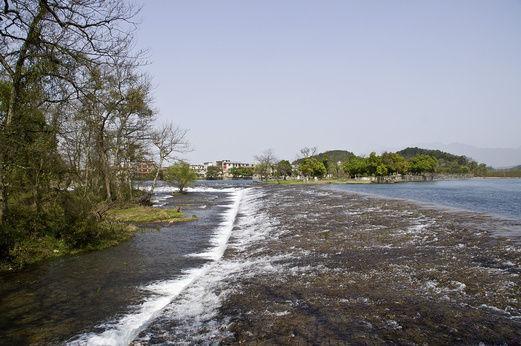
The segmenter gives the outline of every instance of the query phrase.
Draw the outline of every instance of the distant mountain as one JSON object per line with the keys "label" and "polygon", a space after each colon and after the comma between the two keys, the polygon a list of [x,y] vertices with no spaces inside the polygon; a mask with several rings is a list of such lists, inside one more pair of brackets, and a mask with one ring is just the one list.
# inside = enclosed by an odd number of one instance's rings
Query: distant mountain
{"label": "distant mountain", "polygon": [[521,171],[521,165],[517,165],[517,166],[506,167],[498,168],[494,169],[497,171]]}
{"label": "distant mountain", "polygon": [[[317,154],[313,156],[311,156],[321,160],[325,157],[327,157],[328,161],[331,162],[336,162],[340,161],[342,162],[346,161],[352,157],[355,156],[352,152],[344,150],[330,150],[322,153]],[[299,159],[294,162],[295,163],[299,163],[303,159]]]}
{"label": "distant mountain", "polygon": [[521,147],[517,148],[482,148],[460,143],[452,143],[447,145],[439,143],[426,143],[419,145],[419,146],[431,149],[436,149],[452,153],[459,155],[463,155],[471,158],[478,162],[482,162],[490,166],[497,168],[503,168],[512,167],[520,164],[521,160]]}

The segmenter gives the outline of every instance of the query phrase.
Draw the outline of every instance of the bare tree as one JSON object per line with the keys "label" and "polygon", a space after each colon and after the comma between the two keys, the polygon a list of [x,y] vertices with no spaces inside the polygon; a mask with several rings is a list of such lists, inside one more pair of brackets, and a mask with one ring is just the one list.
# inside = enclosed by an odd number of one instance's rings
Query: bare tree
{"label": "bare tree", "polygon": [[261,180],[267,179],[272,173],[274,169],[274,166],[277,161],[272,149],[268,149],[261,154],[255,156],[255,161],[256,159],[257,164],[255,168],[257,174],[260,176]]}
{"label": "bare tree", "polygon": [[176,159],[175,154],[184,153],[190,151],[190,146],[187,137],[188,130],[176,126],[171,122],[164,124],[152,133],[152,143],[157,152],[157,167],[150,193],[153,194],[155,188],[157,184],[157,179],[165,161],[167,162]]}
{"label": "bare tree", "polygon": [[[77,92],[81,92],[80,80],[83,73],[81,67],[88,68],[91,63],[109,63],[115,58],[129,55],[133,27],[132,18],[137,14],[137,10],[124,0],[105,1],[87,0],[4,0],[0,13],[0,63],[9,77],[12,86],[9,98],[9,107],[5,123],[7,127],[15,120],[21,92],[25,86],[25,80],[30,75],[31,67],[38,70],[41,80],[50,85],[57,81],[64,81]],[[47,101],[57,101],[51,98]]]}
{"label": "bare tree", "polygon": [[[118,59],[131,57],[133,31],[135,26],[132,20],[138,11],[126,0],[101,1],[97,0],[4,0],[0,5],[0,77],[9,84],[8,107],[6,114],[1,118],[0,131],[3,149],[0,153],[0,186],[2,190],[2,221],[6,218],[8,209],[7,198],[10,186],[8,182],[10,173],[15,166],[24,168],[24,163],[18,159],[18,152],[24,148],[20,143],[23,139],[22,114],[26,117],[28,113],[24,111],[30,97],[34,96],[34,90],[38,90],[38,103],[43,104],[54,104],[71,101],[74,97],[78,98],[84,91],[84,86],[93,67],[113,63]],[[39,107],[31,105],[34,109]]]}
{"label": "bare tree", "polygon": [[147,78],[138,72],[137,67],[132,61],[122,61],[110,68],[102,65],[91,69],[81,95],[76,99],[54,105],[58,114],[56,128],[59,129],[57,136],[60,152],[69,169],[67,186],[73,185],[75,190],[101,196],[110,201],[113,197],[121,198],[123,189],[131,194],[131,163],[141,159],[155,113],[151,107],[150,84]]}
{"label": "bare tree", "polygon": [[317,152],[317,148],[316,146],[314,147],[305,147],[300,150],[301,158],[307,158],[313,156],[315,156]]}

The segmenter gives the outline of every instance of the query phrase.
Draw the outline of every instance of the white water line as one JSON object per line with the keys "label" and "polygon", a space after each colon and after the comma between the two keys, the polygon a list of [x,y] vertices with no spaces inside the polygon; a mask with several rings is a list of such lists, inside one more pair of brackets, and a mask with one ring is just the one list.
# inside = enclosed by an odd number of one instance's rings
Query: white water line
{"label": "white water line", "polygon": [[107,329],[100,334],[92,333],[83,334],[66,344],[74,346],[83,345],[127,345],[135,339],[139,333],[143,330],[155,319],[160,315],[161,311],[179,295],[187,287],[199,278],[207,273],[223,255],[226,249],[238,212],[241,200],[245,190],[240,190],[230,191],[232,202],[225,212],[223,220],[210,240],[213,246],[206,252],[194,255],[212,260],[212,262],[206,264],[199,268],[192,269],[187,271],[179,278],[172,280],[164,281],[153,283],[142,288],[145,291],[153,293],[153,296],[144,301],[142,304],[136,307],[136,312],[128,314],[114,322],[107,323],[102,326]]}

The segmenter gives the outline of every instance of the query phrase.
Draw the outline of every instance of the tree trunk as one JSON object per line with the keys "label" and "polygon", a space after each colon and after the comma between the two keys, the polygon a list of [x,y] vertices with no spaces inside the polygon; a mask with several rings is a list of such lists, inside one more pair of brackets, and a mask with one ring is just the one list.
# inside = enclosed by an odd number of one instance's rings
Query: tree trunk
{"label": "tree trunk", "polygon": [[153,182],[151,189],[150,194],[153,194],[156,186],[157,184],[157,180],[161,169],[162,167],[163,159],[161,156],[159,163]]}
{"label": "tree trunk", "polygon": [[8,128],[14,120],[17,107],[17,101],[21,87],[22,73],[27,57],[27,53],[31,45],[35,44],[38,40],[38,33],[40,24],[46,13],[46,9],[43,3],[40,2],[38,11],[30,24],[26,39],[20,49],[18,58],[12,75],[11,74],[12,81],[12,85],[9,97],[9,105],[4,127]]}
{"label": "tree trunk", "polygon": [[0,220],[0,224],[6,223],[7,219],[9,210],[8,205],[8,189],[4,180],[6,178],[2,177],[3,181],[2,182],[2,214]]}
{"label": "tree trunk", "polygon": [[0,223],[4,223],[7,218],[9,210],[8,205],[8,196],[9,194],[6,173],[9,169],[11,158],[5,153],[11,151],[11,138],[12,124],[16,119],[15,115],[17,110],[19,94],[22,88],[22,73],[27,57],[28,48],[38,40],[38,30],[41,22],[45,15],[46,11],[44,4],[40,2],[38,10],[30,25],[25,41],[18,52],[19,56],[16,62],[14,69],[10,71],[10,75],[12,82],[9,98],[9,103],[3,129],[5,144],[8,148],[3,148],[0,157],[1,173],[0,171],[2,203],[2,215],[0,219]]}
{"label": "tree trunk", "polygon": [[[103,176],[107,202],[108,200],[109,202],[112,198],[111,189],[110,174],[107,160],[105,158],[103,163]],[[101,154],[106,157],[106,153]]]}
{"label": "tree trunk", "polygon": [[100,136],[98,143],[99,148],[97,149],[100,151],[101,167],[103,177],[106,199],[109,202],[112,198],[111,190],[110,169],[109,165],[107,152],[105,148],[102,131],[99,136]]}

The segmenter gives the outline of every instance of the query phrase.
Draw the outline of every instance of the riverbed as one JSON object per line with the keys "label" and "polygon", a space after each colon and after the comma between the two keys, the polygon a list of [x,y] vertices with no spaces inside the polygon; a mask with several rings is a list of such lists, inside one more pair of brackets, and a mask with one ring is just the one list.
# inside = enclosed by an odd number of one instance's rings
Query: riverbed
{"label": "riverbed", "polygon": [[513,235],[521,228],[520,221],[467,210],[451,209],[330,189],[323,186],[232,185],[198,187],[185,196],[172,196],[168,187],[161,188],[154,200],[158,207],[182,206],[185,213],[199,216],[195,223],[176,224],[142,232],[132,240],[115,248],[76,257],[65,258],[22,272],[2,276],[0,310],[0,344],[44,343],[139,345],[174,343],[315,343],[319,342],[386,343],[423,343],[435,340],[439,343],[503,343],[521,340],[521,304],[520,300],[521,248]]}
{"label": "riverbed", "polygon": [[[146,328],[135,341],[135,345],[176,342],[267,343],[299,344],[328,343],[432,343],[503,343],[517,341],[521,336],[521,305],[520,298],[521,250],[518,244],[507,237],[498,237],[494,234],[501,229],[517,229],[518,221],[498,219],[485,214],[432,208],[400,200],[389,200],[330,190],[314,186],[271,186],[263,189],[238,220],[227,251],[219,265],[202,280],[195,284],[164,310],[163,314]],[[203,301],[203,305],[193,313],[187,313],[189,307]]]}

